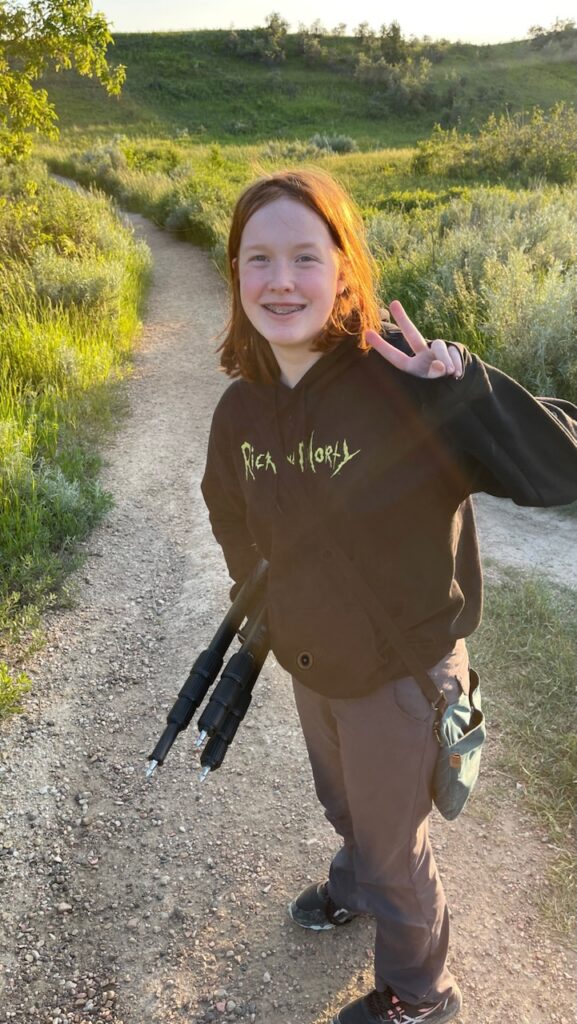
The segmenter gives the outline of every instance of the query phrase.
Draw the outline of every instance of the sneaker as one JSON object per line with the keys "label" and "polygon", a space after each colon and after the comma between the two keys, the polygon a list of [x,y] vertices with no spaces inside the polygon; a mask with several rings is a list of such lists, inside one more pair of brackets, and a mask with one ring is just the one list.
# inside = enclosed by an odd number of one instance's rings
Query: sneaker
{"label": "sneaker", "polygon": [[326,930],[349,923],[356,915],[345,908],[338,908],[328,894],[328,882],[317,884],[313,884],[306,888],[288,907],[288,914],[294,922],[304,928],[315,930]]}
{"label": "sneaker", "polygon": [[452,994],[433,1004],[426,1003],[415,1005],[401,1001],[389,988],[382,992],[374,990],[366,996],[356,1000],[345,1007],[333,1019],[332,1024],[444,1024],[456,1017],[461,1008],[462,1002],[460,991],[456,989]]}

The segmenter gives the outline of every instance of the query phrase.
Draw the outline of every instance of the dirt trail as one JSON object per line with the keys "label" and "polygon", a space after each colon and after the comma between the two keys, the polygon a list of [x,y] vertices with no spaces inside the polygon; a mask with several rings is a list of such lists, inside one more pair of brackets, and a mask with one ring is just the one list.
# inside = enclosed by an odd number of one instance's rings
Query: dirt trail
{"label": "dirt trail", "polygon": [[[335,839],[317,804],[286,676],[270,659],[259,681],[255,703],[222,770],[199,786],[190,735],[177,741],[165,766],[150,783],[144,779],[145,760],[193,658],[211,635],[227,605],[227,581],[198,490],[211,412],[226,382],[217,372],[213,339],[224,318],[224,288],[207,256],[134,216],[135,229],[152,247],[156,271],[134,377],[128,388],[131,411],[109,452],[104,484],[115,495],[115,509],[88,541],[86,566],[77,574],[75,608],[49,617],[47,645],[29,667],[35,686],[25,714],[3,728],[0,781],[3,790],[0,847],[4,894],[0,902],[0,1021],[22,1024],[202,1024],[220,1019],[288,1024],[325,1024],[349,994],[370,987],[373,926],[367,919],[327,935],[302,932],[287,919],[284,905],[309,880],[323,877]],[[574,958],[545,931],[534,903],[552,852],[519,807],[514,784],[491,771],[489,746],[482,792],[457,826],[434,821],[434,839],[453,914],[452,960],[466,999],[460,1024],[567,1024],[574,1019]],[[526,512],[487,502],[480,515],[484,547],[493,558],[535,566],[537,558],[552,578],[565,578],[574,549],[572,525],[555,514]],[[521,541],[546,522],[549,538],[543,555]]]}

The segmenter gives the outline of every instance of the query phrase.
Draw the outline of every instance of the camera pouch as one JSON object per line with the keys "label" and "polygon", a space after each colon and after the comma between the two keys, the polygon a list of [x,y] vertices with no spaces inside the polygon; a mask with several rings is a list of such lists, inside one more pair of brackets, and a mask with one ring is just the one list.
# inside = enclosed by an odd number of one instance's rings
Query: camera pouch
{"label": "camera pouch", "polygon": [[479,773],[482,748],[486,734],[485,719],[482,710],[479,677],[475,670],[470,670],[470,692],[468,697],[463,693],[458,701],[447,706],[434,725],[439,745],[439,750],[433,780],[433,802],[444,818],[451,821],[457,818],[464,807],[476,783]]}

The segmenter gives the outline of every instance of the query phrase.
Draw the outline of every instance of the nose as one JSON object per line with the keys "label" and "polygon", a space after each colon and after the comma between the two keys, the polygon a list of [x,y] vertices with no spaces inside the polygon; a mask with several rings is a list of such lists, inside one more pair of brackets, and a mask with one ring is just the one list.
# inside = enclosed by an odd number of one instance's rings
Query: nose
{"label": "nose", "polygon": [[271,267],[271,272],[268,284],[270,289],[274,291],[287,292],[294,290],[294,282],[289,262],[285,260],[275,260]]}

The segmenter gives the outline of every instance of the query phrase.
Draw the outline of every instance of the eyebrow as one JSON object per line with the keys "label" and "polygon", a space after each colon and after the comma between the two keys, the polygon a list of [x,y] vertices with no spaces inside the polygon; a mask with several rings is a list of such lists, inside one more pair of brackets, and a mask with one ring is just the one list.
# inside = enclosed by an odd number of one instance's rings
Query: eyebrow
{"label": "eyebrow", "polygon": [[[307,241],[295,243],[291,248],[294,249],[319,249],[318,243]],[[245,246],[245,251],[262,250],[267,250],[267,244],[252,244],[254,245]]]}

